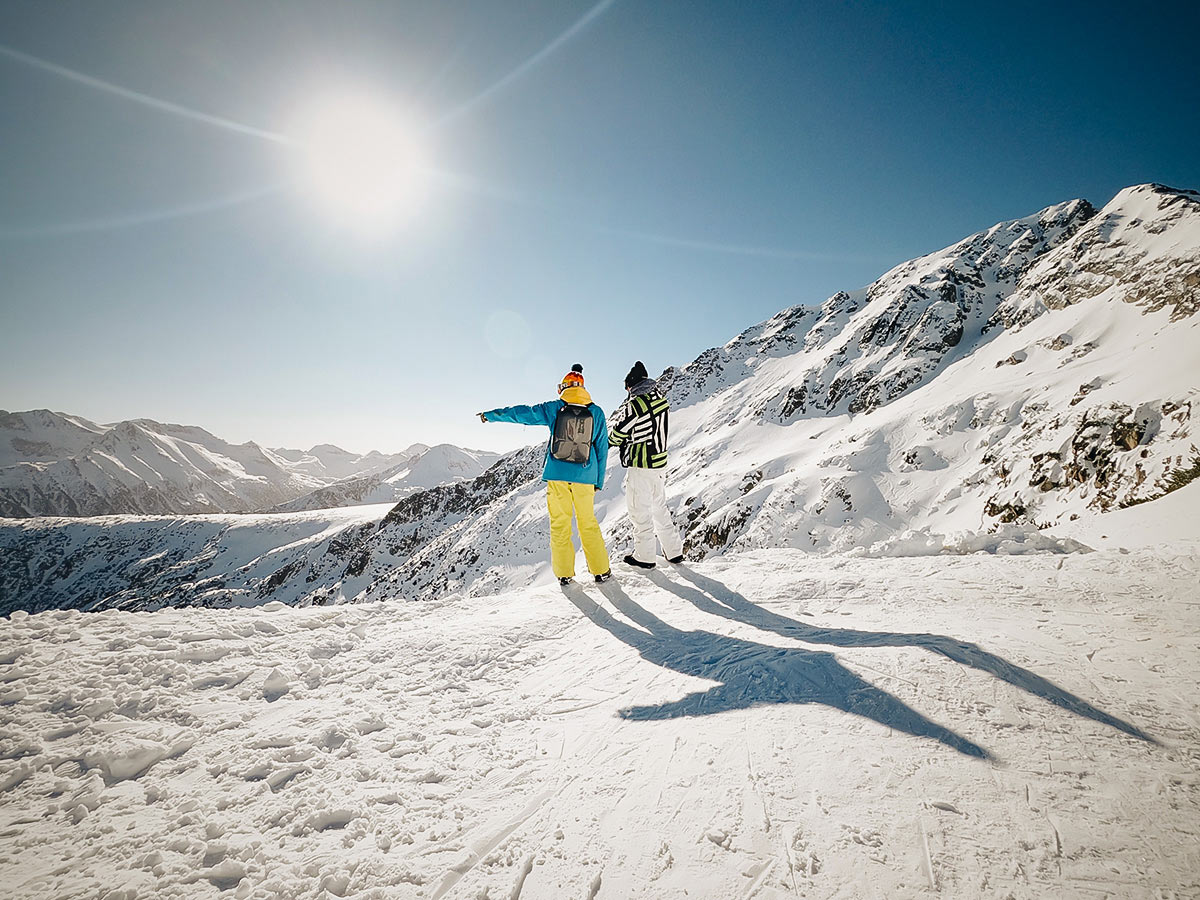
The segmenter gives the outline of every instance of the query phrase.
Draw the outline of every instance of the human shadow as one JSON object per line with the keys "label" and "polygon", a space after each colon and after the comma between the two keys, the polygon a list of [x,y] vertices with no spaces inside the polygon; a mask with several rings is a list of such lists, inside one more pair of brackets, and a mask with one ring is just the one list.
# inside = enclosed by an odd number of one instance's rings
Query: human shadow
{"label": "human shadow", "polygon": [[763,608],[716,580],[703,576],[686,566],[676,566],[676,572],[692,584],[684,585],[657,571],[648,574],[654,584],[690,602],[702,611],[801,641],[843,647],[893,647],[912,646],[940,654],[956,662],[985,672],[1071,712],[1104,724],[1139,739],[1156,744],[1157,740],[1136,726],[1102,710],[1044,678],[972,643],[937,634],[859,631],[848,629],[814,627]]}
{"label": "human shadow", "polygon": [[591,599],[578,584],[563,587],[564,594],[591,621],[637,651],[646,661],[688,675],[720,683],[706,690],[694,692],[677,700],[650,706],[633,706],[619,710],[620,717],[643,721],[705,715],[771,703],[818,703],[871,719],[890,728],[939,741],[961,753],[983,759],[993,758],[984,748],[934,722],[845,668],[832,653],[796,648],[781,648],[705,631],[684,631],[670,626],[631,600],[615,582],[607,582],[598,588],[614,607],[638,627],[617,619]]}

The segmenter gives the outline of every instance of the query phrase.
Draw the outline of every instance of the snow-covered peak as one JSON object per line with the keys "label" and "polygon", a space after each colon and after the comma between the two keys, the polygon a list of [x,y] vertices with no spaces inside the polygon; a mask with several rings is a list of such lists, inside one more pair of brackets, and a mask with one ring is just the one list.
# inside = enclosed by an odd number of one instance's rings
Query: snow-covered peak
{"label": "snow-covered peak", "polygon": [[324,486],[346,479],[374,475],[408,462],[418,455],[410,449],[397,454],[385,454],[378,451],[371,451],[365,454],[356,454],[331,444],[321,444],[304,451],[281,448],[271,451],[277,456],[285,460],[294,472],[316,479]]}
{"label": "snow-covered peak", "polygon": [[50,462],[79,452],[105,431],[104,427],[83,418],[43,409],[20,412],[0,411],[0,468],[27,462]]}
{"label": "snow-covered peak", "polygon": [[1147,312],[1168,309],[1174,321],[1193,315],[1200,307],[1200,279],[1195,272],[1200,264],[1200,193],[1150,184],[1125,188],[1064,243],[1032,266],[1017,289],[998,312],[998,317],[1008,326],[1025,324],[1049,309],[1060,309],[1078,302],[1106,297],[1137,305]]}
{"label": "snow-covered peak", "polygon": [[311,447],[308,451],[309,454],[318,458],[339,459],[353,458],[355,455],[333,444],[321,444]]}
{"label": "snow-covered peak", "polygon": [[404,479],[410,486],[428,488],[480,474],[498,459],[501,454],[482,451],[473,451],[448,444],[440,444],[425,451],[412,465]]}

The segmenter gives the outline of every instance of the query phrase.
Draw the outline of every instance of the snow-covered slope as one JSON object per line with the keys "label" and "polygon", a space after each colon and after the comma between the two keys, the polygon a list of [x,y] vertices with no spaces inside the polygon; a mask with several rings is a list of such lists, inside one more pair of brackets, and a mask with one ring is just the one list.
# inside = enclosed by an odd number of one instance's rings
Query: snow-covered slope
{"label": "snow-covered slope", "polygon": [[[342,555],[352,544],[351,537],[366,537],[389,508],[389,504],[286,514],[232,514],[151,517],[41,518],[11,520],[0,528],[0,615],[16,610],[125,608],[151,610],[169,605],[232,606],[263,604],[276,595],[283,582],[311,565],[333,564],[348,590],[366,588],[367,581],[355,582]],[[310,594],[310,590],[288,597],[293,603]]]}
{"label": "snow-covered slope", "polygon": [[[799,308],[785,312],[668,377],[679,413],[672,422],[677,452],[672,477],[679,512],[690,525],[690,553],[774,543],[840,549],[868,545],[903,531],[974,531],[1009,522],[1047,526],[1157,495],[1170,472],[1190,466],[1195,444],[1191,413],[1200,385],[1195,290],[1182,287],[1200,279],[1200,197],[1155,186],[1125,190],[1097,214],[1078,202],[996,228],[892,271],[864,293],[832,297],[819,312]],[[1148,302],[1144,285],[1160,283],[1165,287]],[[1092,283],[1091,293],[1071,286]]]}
{"label": "snow-covered slope", "polygon": [[[1200,732],[1194,699],[1200,686],[1195,590],[1200,543],[1067,555],[852,559],[785,550],[754,551],[595,585],[532,588],[496,596],[293,609],[277,603],[251,610],[17,614],[0,623],[0,881],[11,900],[99,897],[432,900],[615,898],[634,900],[1009,898],[1186,898],[1200,894]],[[1152,504],[1123,511],[1148,522],[1156,519]]]}
{"label": "snow-covered slope", "polygon": [[[884,555],[991,549],[1026,550],[1069,545],[1032,535],[1037,528],[1067,528],[1132,503],[1153,500],[1194,470],[1198,451],[1191,411],[1200,389],[1196,295],[1200,281],[1200,195],[1152,184],[1124,190],[1100,210],[1078,200],[985,231],[893,270],[862,291],[837,294],[819,308],[799,306],[782,312],[661,378],[673,403],[668,496],[692,560],[765,546]],[[380,523],[278,557],[277,571],[248,583],[241,573],[228,581],[230,603],[251,595],[304,603],[387,597],[434,598],[459,589],[483,595],[548,578],[546,520],[541,474],[542,444],[505,457],[480,477],[408,495]],[[0,527],[0,545],[23,564],[0,567],[9,607],[72,605],[72,597],[42,575],[53,567],[34,563],[52,546],[55,523]],[[609,483],[596,502],[614,560],[624,553],[631,535],[613,455]],[[114,572],[139,572],[142,547],[98,526],[66,561],[104,551]],[[126,606],[158,602],[156,594],[142,591],[88,601]]]}
{"label": "snow-covered slope", "polygon": [[309,494],[278,506],[275,511],[292,512],[362,504],[394,503],[406,496],[440,485],[477,477],[500,458],[500,453],[465,449],[446,444],[430,448],[415,444],[408,453],[421,446],[414,454],[400,463],[372,474],[346,479],[318,489]]}

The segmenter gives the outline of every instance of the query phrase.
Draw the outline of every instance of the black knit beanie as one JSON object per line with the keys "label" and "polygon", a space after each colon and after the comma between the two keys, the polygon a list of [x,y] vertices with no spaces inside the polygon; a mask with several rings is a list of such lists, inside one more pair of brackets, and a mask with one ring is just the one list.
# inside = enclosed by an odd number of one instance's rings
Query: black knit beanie
{"label": "black knit beanie", "polygon": [[624,384],[627,390],[648,377],[648,373],[644,365],[641,361],[637,361],[625,378]]}

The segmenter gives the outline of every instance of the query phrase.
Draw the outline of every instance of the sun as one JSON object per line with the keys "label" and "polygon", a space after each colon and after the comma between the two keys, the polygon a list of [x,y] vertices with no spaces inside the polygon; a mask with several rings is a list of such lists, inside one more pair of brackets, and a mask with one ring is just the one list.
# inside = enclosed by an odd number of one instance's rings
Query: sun
{"label": "sun", "polygon": [[417,127],[387,103],[371,96],[350,94],[323,97],[304,107],[289,135],[297,152],[297,176],[301,189],[323,210],[347,227],[367,232],[387,230],[414,215],[425,192],[427,169]]}

